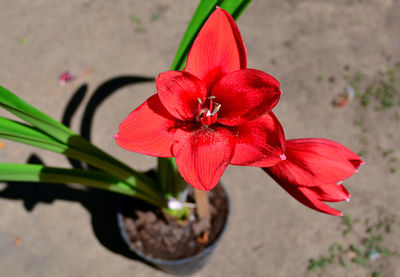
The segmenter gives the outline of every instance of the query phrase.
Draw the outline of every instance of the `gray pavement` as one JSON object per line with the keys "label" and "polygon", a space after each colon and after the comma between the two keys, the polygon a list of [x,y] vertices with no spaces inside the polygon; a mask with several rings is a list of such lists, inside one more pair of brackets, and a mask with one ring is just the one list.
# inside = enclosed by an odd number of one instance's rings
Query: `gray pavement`
{"label": "gray pavement", "polygon": [[[169,68],[181,37],[196,6],[196,1],[181,0],[129,1],[89,1],[73,0],[65,2],[47,0],[25,1],[2,0],[0,14],[0,84],[15,92],[25,100],[59,120],[63,117],[65,107],[78,88],[87,84],[84,104],[99,86],[114,78],[124,76],[142,76],[153,77]],[[380,1],[268,1],[254,0],[238,23],[247,47],[249,67],[262,70],[275,76],[281,83],[284,94],[275,110],[285,129],[287,138],[310,137],[324,137],[338,141],[360,152],[359,131],[352,122],[360,113],[353,104],[339,109],[331,106],[332,99],[344,91],[347,82],[344,76],[360,70],[371,76],[400,60],[400,15],[400,1]],[[83,276],[123,276],[154,277],[167,275],[140,262],[130,259],[108,245],[110,241],[98,234],[98,224],[109,224],[90,208],[100,206],[107,215],[107,203],[103,194],[81,191],[75,186],[67,188],[56,186],[50,191],[51,186],[11,187],[1,183],[2,191],[9,189],[7,195],[0,198],[0,276],[12,277]],[[207,267],[196,276],[317,276],[306,271],[307,260],[324,252],[333,240],[340,239],[340,219],[310,210],[295,201],[259,169],[230,166],[222,178],[231,196],[233,208],[229,229]],[[393,124],[375,114],[368,116],[371,139],[368,149],[367,163],[358,174],[345,183],[352,195],[352,202],[333,205],[347,214],[362,216],[375,213],[377,207],[384,207],[397,214],[400,209],[398,174],[388,174],[387,167],[376,146],[399,148],[399,132]],[[93,142],[139,170],[145,170],[155,166],[155,158],[127,152],[119,148],[112,139],[119,123],[127,114],[155,92],[155,84],[151,83],[126,86],[110,97],[95,110],[91,134]],[[47,165],[70,166],[64,157],[0,139],[8,146],[0,150],[0,162],[25,162],[33,152]],[[335,267],[322,276],[366,276],[367,270],[354,267],[350,271]],[[58,83],[58,74],[67,69],[80,78],[62,88]],[[72,119],[72,128],[78,133],[84,107],[82,103]],[[388,265],[388,276],[400,276],[400,266],[392,263]],[[130,21],[130,15],[140,18],[140,23]],[[392,140],[384,135],[387,130],[394,134]]]}

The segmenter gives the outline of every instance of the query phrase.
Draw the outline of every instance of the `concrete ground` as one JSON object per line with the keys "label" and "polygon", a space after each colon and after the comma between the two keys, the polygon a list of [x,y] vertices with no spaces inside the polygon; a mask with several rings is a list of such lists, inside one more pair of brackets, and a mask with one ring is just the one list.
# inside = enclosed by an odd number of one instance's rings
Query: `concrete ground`
{"label": "concrete ground", "polygon": [[[275,76],[281,83],[284,94],[275,110],[285,129],[287,138],[324,137],[340,142],[357,152],[367,150],[366,163],[357,174],[345,183],[352,195],[351,202],[333,205],[346,214],[363,218],[375,216],[379,208],[400,216],[400,201],[399,173],[391,173],[388,167],[399,166],[395,159],[390,166],[381,149],[393,149],[396,157],[400,149],[399,123],[392,119],[392,113],[362,109],[356,100],[341,108],[331,106],[332,99],[343,93],[349,82],[344,76],[363,71],[367,80],[372,80],[389,66],[400,60],[400,0],[340,0],[334,1],[312,0],[292,1],[254,0],[239,20],[238,24],[247,47],[249,67],[262,70]],[[73,130],[79,132],[82,118],[93,119],[90,131],[92,142],[138,169],[145,170],[155,166],[155,158],[130,153],[119,148],[112,139],[119,123],[127,114],[155,92],[155,83],[133,83],[137,76],[153,77],[169,68],[181,37],[198,1],[179,0],[127,1],[104,1],[72,0],[64,2],[47,0],[26,1],[18,0],[2,0],[0,12],[0,84],[11,90],[28,102],[59,120],[71,121]],[[150,276],[155,277],[168,275],[131,258],[117,246],[119,241],[111,236],[113,229],[110,225],[112,213],[107,206],[108,201],[117,201],[101,192],[86,191],[60,185],[1,184],[0,201],[0,259],[1,277],[40,276]],[[341,219],[316,212],[300,205],[259,169],[230,166],[222,178],[231,196],[233,208],[229,229],[207,267],[196,276],[371,276],[372,269],[353,265],[345,269],[336,264],[314,272],[307,272],[308,259],[324,254],[333,241],[343,240]],[[70,167],[68,161],[61,156],[0,139],[7,146],[0,149],[0,162],[26,162],[34,154],[46,165]],[[99,101],[84,117],[85,106],[91,97],[102,85],[115,86],[128,83],[103,102]],[[375,262],[383,276],[400,276],[400,268],[394,257],[383,258],[381,266]],[[67,69],[78,78],[62,88],[58,83],[58,75]],[[388,244],[399,252],[400,242],[393,237],[388,237]],[[363,133],[353,122],[361,118],[369,132]],[[83,98],[83,104],[68,104],[74,95]],[[1,110],[0,115],[9,115]]]}

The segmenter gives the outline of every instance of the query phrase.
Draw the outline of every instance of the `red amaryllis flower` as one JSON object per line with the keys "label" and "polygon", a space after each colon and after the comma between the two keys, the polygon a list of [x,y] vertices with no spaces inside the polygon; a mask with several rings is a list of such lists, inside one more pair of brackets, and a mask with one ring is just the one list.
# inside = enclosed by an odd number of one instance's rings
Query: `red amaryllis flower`
{"label": "red amaryllis flower", "polygon": [[277,103],[281,94],[279,82],[271,76],[259,70],[246,69],[247,58],[244,44],[233,18],[224,10],[217,8],[206,22],[195,40],[188,56],[186,68],[182,71],[170,71],[160,74],[156,80],[157,92],[127,117],[119,126],[119,133],[114,136],[119,146],[128,150],[158,157],[175,157],[179,171],[186,181],[197,189],[210,190],[216,185],[228,164],[241,165],[251,165],[257,162],[263,166],[273,166],[281,160],[285,141],[281,125],[271,110]]}
{"label": "red amaryllis flower", "polygon": [[325,139],[296,139],[286,141],[286,159],[271,167],[267,168],[263,168],[278,184],[301,203],[313,209],[330,214],[340,216],[342,213],[330,207],[323,202],[330,202],[349,201],[350,195],[342,183],[343,180],[348,178],[358,171],[358,168],[363,162],[360,157],[339,143]]}

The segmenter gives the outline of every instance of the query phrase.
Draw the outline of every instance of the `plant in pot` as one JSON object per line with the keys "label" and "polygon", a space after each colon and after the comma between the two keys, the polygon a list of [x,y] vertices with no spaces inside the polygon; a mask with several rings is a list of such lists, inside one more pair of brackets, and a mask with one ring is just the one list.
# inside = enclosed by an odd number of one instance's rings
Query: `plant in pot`
{"label": "plant in pot", "polygon": [[250,166],[259,167],[276,180],[278,184],[300,202],[313,209],[333,215],[342,214],[324,203],[348,200],[349,194],[341,182],[355,173],[362,162],[360,157],[340,144],[326,139],[304,139],[286,140],[282,126],[272,111],[281,96],[280,84],[275,78],[261,71],[247,68],[247,52],[234,18],[238,17],[250,1],[243,0],[207,1],[202,0],[199,5],[181,43],[170,71],[162,73],[156,78],[157,93],[151,96],[123,120],[114,139],[119,146],[127,150],[153,156],[159,157],[156,169],[146,173],[139,172],[101,150],[65,126],[26,103],[5,88],[0,87],[0,106],[24,120],[27,124],[0,117],[0,137],[56,152],[88,164],[88,169],[75,169],[48,167],[40,165],[0,163],[0,181],[31,181],[55,183],[71,182],[128,195],[146,203],[134,210],[129,202],[123,205],[118,216],[122,236],[138,256],[170,273],[177,274],[188,274],[199,270],[208,259],[225,228],[229,210],[229,201],[224,190],[218,183],[227,165]]}

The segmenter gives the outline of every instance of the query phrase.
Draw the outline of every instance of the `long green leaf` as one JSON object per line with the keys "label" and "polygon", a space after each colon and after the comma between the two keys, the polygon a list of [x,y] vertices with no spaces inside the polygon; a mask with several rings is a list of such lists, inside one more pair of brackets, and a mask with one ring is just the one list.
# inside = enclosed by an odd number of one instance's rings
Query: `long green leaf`
{"label": "long green leaf", "polygon": [[55,120],[46,114],[30,105],[5,88],[0,85],[0,106],[27,122],[31,124],[38,129],[59,141],[65,144],[74,146],[75,148],[83,151],[86,153],[110,159],[110,156],[102,151],[61,123]]}
{"label": "long green leaf", "polygon": [[30,145],[55,152],[62,153],[67,150],[67,146],[53,138],[31,126],[21,123],[2,117],[0,117],[0,137],[11,140]]}
{"label": "long green leaf", "polygon": [[124,182],[117,178],[106,173],[91,170],[71,169],[52,167],[48,167],[41,165],[4,163],[0,163],[0,181],[7,181],[30,182],[61,183],[74,183],[83,185],[89,187],[97,188],[132,196],[141,199],[159,207],[165,207],[165,203],[156,201],[140,191],[129,186]]}
{"label": "long green leaf", "polygon": [[14,114],[20,118],[30,123],[36,127],[50,134],[55,138],[65,143],[67,142],[71,135],[76,135],[74,132],[64,125],[51,118],[51,117],[40,111],[22,100],[14,94],[6,89],[0,85],[0,106]]}
{"label": "long green leaf", "polygon": [[124,177],[123,180],[127,182],[132,187],[139,190],[158,201],[162,203],[163,199],[152,187],[142,183],[129,173],[127,173],[116,164],[107,160],[102,157],[93,156],[80,151],[58,141],[37,129],[31,126],[21,123],[2,117],[0,117],[0,137],[37,147],[65,155],[65,156],[85,162],[109,173],[113,173],[117,176]]}
{"label": "long green leaf", "polygon": [[[28,104],[11,92],[0,85],[0,106],[21,118],[22,119],[30,123],[36,128],[45,133],[50,137],[73,148],[78,152],[84,155],[93,157],[93,161],[102,161],[103,164],[106,163],[105,171],[115,175],[128,182],[136,185],[136,178],[147,185],[149,190],[153,190],[153,193],[156,193],[155,188],[157,187],[155,181],[141,173],[133,169],[106,153],[75,133],[67,127],[53,119],[49,116]],[[32,141],[28,144],[43,148],[44,145],[39,142]],[[21,137],[14,137],[13,140],[25,143]],[[94,166],[101,167],[100,165],[93,164]]]}

